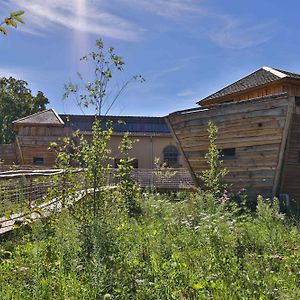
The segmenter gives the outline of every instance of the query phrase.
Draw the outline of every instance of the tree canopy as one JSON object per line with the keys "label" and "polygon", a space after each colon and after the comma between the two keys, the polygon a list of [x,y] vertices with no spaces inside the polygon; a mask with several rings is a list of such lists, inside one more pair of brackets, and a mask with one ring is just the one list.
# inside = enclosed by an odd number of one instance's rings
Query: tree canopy
{"label": "tree canopy", "polygon": [[15,135],[12,129],[12,122],[15,120],[46,109],[46,106],[49,102],[42,92],[38,91],[36,95],[37,96],[33,96],[31,90],[27,87],[28,83],[25,81],[16,79],[12,77],[8,78],[2,77],[0,80],[0,143],[5,144],[10,143],[14,141]]}

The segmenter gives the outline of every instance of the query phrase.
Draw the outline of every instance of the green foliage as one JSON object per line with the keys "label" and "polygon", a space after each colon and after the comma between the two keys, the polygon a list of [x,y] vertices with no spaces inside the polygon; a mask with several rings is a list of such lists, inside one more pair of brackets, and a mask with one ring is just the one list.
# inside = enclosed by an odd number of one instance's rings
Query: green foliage
{"label": "green foliage", "polygon": [[[166,162],[161,163],[159,157],[155,157],[154,162],[155,169],[154,170],[155,179],[159,182],[163,184],[168,182],[173,177],[177,174],[177,171],[173,170],[175,169],[170,168]],[[154,187],[155,189],[155,186]]]}
{"label": "green foliage", "polygon": [[208,169],[203,171],[199,177],[204,183],[205,188],[215,195],[220,197],[223,193],[226,188],[226,186],[223,181],[223,178],[227,175],[228,171],[222,167],[222,161],[220,157],[220,151],[217,146],[216,139],[217,141],[218,127],[211,122],[208,123],[208,128],[209,146],[208,151],[205,156],[206,161],[208,165]]}
{"label": "green foliage", "polygon": [[[135,75],[124,83],[119,90],[110,88],[112,82],[113,74],[116,72],[123,71],[125,64],[122,57],[116,54],[113,47],[106,48],[102,39],[96,40],[96,51],[91,52],[81,58],[81,61],[85,61],[91,65],[93,69],[93,77],[87,80],[84,79],[82,74],[78,72],[79,83],[73,83],[71,82],[65,85],[65,90],[64,99],[71,95],[75,96],[76,101],[79,106],[86,108],[90,106],[95,107],[95,114],[99,115],[108,113],[120,95],[132,81],[138,81],[142,82],[145,80],[139,75]],[[115,95],[111,98],[108,96]],[[103,111],[104,107],[107,111]]]}
{"label": "green foliage", "polygon": [[[147,193],[140,194],[140,202],[144,213],[139,219],[129,218],[117,201],[118,193],[109,191],[106,197],[110,199],[105,209],[105,215],[97,215],[92,221],[78,220],[72,211],[64,210],[53,218],[35,223],[29,231],[25,231],[0,242],[0,299],[172,299],[299,299],[300,293],[299,285],[300,255],[299,250],[300,240],[299,227],[292,223],[279,213],[276,200],[270,201],[258,198],[257,214],[247,213],[241,218],[234,207],[218,204],[213,195],[207,192],[189,193],[178,195],[183,201],[173,203],[167,195]],[[81,206],[75,208],[80,214]]]}
{"label": "green foliage", "polygon": [[130,151],[133,147],[134,141],[130,140],[128,133],[125,133],[119,146],[120,151],[124,157],[120,159],[118,166],[116,177],[119,180],[118,189],[122,198],[122,200],[125,204],[126,209],[130,217],[136,216],[141,214],[141,208],[138,199],[139,189],[132,175],[133,169],[133,164],[134,158],[130,157]]}
{"label": "green foliage", "polygon": [[12,122],[15,120],[46,109],[46,104],[49,104],[48,100],[43,93],[39,91],[36,96],[33,96],[30,89],[27,88],[28,84],[26,81],[16,79],[11,77],[9,78],[2,77],[0,80],[0,143],[10,143],[14,141],[15,135],[12,129]]}
{"label": "green foliage", "polygon": [[24,23],[24,21],[22,17],[21,17],[24,13],[24,11],[16,11],[11,13],[10,12],[10,16],[4,19],[2,22],[0,20],[0,33],[2,33],[5,35],[8,33],[6,27],[5,29],[4,25],[8,27],[10,26],[16,28],[17,28],[17,23],[25,24]]}
{"label": "green foliage", "polygon": [[92,133],[92,140],[88,141],[82,138],[81,143],[80,149],[81,155],[80,159],[81,161],[81,166],[85,168],[84,177],[87,187],[91,187],[93,191],[91,198],[92,198],[92,202],[90,207],[93,211],[93,215],[96,216],[104,205],[105,203],[105,191],[102,190],[108,183],[109,174],[110,170],[110,161],[111,159],[110,154],[111,150],[109,149],[108,144],[111,138],[112,130],[111,124],[107,124],[107,129],[103,130],[101,127],[101,124],[99,120],[95,120],[93,124]]}

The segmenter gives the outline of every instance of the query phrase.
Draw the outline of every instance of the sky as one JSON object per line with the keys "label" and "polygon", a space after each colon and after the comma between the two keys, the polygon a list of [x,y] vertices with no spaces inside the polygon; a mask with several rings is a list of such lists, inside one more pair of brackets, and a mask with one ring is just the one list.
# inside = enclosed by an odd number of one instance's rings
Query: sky
{"label": "sky", "polygon": [[10,28],[8,36],[0,36],[0,76],[10,76],[27,81],[32,92],[42,91],[50,101],[48,108],[54,108],[58,113],[79,114],[94,113],[92,108],[82,111],[73,98],[63,100],[64,85],[69,82],[77,83],[76,71],[82,72],[88,79],[93,70],[78,59],[89,52],[95,50],[95,40],[102,38],[106,46],[113,46],[117,54],[121,55],[125,62],[124,72],[114,75],[111,85],[110,101],[123,84],[134,75],[142,75],[145,79],[144,83],[132,82],[119,97],[109,114],[122,115],[164,116],[175,111],[195,107],[197,101],[203,98],[263,66],[269,66],[300,73],[300,41],[299,36],[300,20],[299,16],[300,1],[296,0],[283,1],[275,0],[243,0],[118,0],[8,0],[0,2],[0,20],[12,11],[25,10],[23,18],[27,22],[16,29]]}

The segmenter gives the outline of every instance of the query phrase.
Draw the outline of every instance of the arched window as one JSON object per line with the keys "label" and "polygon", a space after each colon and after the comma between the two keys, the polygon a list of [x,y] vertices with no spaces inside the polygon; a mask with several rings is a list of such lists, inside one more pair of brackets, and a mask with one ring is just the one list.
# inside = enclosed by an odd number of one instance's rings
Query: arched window
{"label": "arched window", "polygon": [[178,158],[179,154],[177,148],[173,145],[169,145],[165,147],[163,151],[164,158],[164,162],[170,167],[174,167],[178,166]]}

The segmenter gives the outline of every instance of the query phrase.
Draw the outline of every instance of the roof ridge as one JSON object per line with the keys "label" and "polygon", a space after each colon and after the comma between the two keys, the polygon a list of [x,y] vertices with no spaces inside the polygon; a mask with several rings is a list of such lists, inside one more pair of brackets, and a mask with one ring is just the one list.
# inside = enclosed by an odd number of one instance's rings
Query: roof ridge
{"label": "roof ridge", "polygon": [[[229,84],[213,93],[197,101],[197,104],[201,106],[209,105],[216,102],[222,102],[222,98],[229,100],[231,94],[241,93],[247,90],[257,88],[261,86],[267,85],[273,82],[278,81],[284,79],[295,79],[300,80],[300,74],[293,73],[270,67],[264,66],[239,79],[230,84]],[[213,100],[218,99],[220,100]]]}
{"label": "roof ridge", "polygon": [[52,108],[48,109],[50,110],[54,113],[56,117],[59,121],[61,124],[65,125],[64,121],[63,121],[57,112]]}
{"label": "roof ridge", "polygon": [[263,66],[262,69],[264,69],[266,71],[270,72],[276,76],[280,78],[284,78],[289,76],[288,75],[283,73],[283,72],[280,71],[271,67],[265,66]]}
{"label": "roof ridge", "polygon": [[[164,118],[164,116],[139,116],[121,115],[101,115],[100,117],[109,118],[111,117],[112,118]],[[59,116],[82,117],[99,117],[98,115],[95,115],[97,116],[91,114],[87,115],[83,114],[71,114],[65,113],[63,114],[59,114]]]}
{"label": "roof ridge", "polygon": [[265,67],[261,67],[263,68],[260,68],[254,71],[247,75],[240,78],[232,83],[229,84],[219,90],[204,98],[199,100],[199,101],[195,102],[198,104],[202,101],[205,100],[210,97],[229,87],[234,85],[248,77],[249,77],[254,74],[260,70],[261,70]]}
{"label": "roof ridge", "polygon": [[46,109],[46,110],[35,112],[37,113],[31,114],[29,115],[13,121],[12,123],[16,123],[32,117],[38,115],[42,113],[44,113],[52,109]]}
{"label": "roof ridge", "polygon": [[53,108],[48,108],[50,109],[46,109],[42,111],[39,111],[35,113],[24,117],[13,121],[12,123],[14,124],[21,123],[21,122],[26,120],[27,119],[33,118],[40,115],[51,111],[54,115],[60,124],[65,125],[64,121],[61,118]]}

